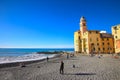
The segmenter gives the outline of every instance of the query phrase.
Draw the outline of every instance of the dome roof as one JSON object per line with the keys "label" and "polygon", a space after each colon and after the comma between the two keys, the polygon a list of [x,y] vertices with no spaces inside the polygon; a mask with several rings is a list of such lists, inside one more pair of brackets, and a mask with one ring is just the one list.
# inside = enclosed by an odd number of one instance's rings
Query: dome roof
{"label": "dome roof", "polygon": [[80,21],[86,21],[85,17],[83,15],[80,19]]}

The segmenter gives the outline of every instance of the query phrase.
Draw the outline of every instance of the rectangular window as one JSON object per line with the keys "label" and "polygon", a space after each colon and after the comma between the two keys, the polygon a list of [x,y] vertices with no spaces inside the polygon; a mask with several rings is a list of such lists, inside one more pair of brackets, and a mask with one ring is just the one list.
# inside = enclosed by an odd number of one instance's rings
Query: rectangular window
{"label": "rectangular window", "polygon": [[117,34],[117,30],[115,30],[115,34]]}
{"label": "rectangular window", "polygon": [[117,34],[117,29],[116,27],[115,34]]}
{"label": "rectangular window", "polygon": [[81,42],[82,42],[81,38],[80,41]]}
{"label": "rectangular window", "polygon": [[95,51],[95,48],[92,49]]}
{"label": "rectangular window", "polygon": [[80,37],[79,35],[79,39],[80,41]]}
{"label": "rectangular window", "polygon": [[91,41],[92,41],[91,37],[90,40]]}
{"label": "rectangular window", "polygon": [[97,49],[100,51],[100,48]]}
{"label": "rectangular window", "polygon": [[96,40],[98,41],[98,37]]}
{"label": "rectangular window", "polygon": [[104,41],[104,38],[101,39]]}
{"label": "rectangular window", "polygon": [[105,49],[106,48],[103,48],[103,52]]}
{"label": "rectangular window", "polygon": [[91,43],[91,46],[94,46],[94,43]]}
{"label": "rectangular window", "polygon": [[117,33],[117,29],[118,31],[117,26],[114,27],[115,33],[116,35]]}
{"label": "rectangular window", "polygon": [[117,39],[117,36],[114,37]]}
{"label": "rectangular window", "polygon": [[107,43],[108,45],[110,44],[108,43]]}
{"label": "rectangular window", "polygon": [[97,46],[99,46],[99,43],[97,43]]}
{"label": "rectangular window", "polygon": [[109,41],[109,38],[107,38],[107,41]]}
{"label": "rectangular window", "polygon": [[98,31],[96,31],[96,34],[98,34]]}
{"label": "rectangular window", "polygon": [[103,45],[105,44],[103,43],[102,43]]}

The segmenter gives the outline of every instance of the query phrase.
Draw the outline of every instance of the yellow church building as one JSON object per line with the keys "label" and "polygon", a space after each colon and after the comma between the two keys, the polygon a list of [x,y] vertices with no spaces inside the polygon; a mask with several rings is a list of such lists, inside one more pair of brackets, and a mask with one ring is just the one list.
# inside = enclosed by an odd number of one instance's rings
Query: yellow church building
{"label": "yellow church building", "polygon": [[83,17],[81,17],[80,22],[80,30],[79,30],[75,32],[74,33],[74,48],[76,53],[83,53],[87,54],[96,53],[96,54],[101,53],[114,53],[114,36],[113,38],[112,34],[109,34],[104,31],[102,32],[103,31],[93,30],[87,30],[87,26],[86,22],[87,23],[85,18]]}
{"label": "yellow church building", "polygon": [[112,26],[112,34],[114,37],[114,41],[115,53],[120,53],[120,24],[118,25]]}

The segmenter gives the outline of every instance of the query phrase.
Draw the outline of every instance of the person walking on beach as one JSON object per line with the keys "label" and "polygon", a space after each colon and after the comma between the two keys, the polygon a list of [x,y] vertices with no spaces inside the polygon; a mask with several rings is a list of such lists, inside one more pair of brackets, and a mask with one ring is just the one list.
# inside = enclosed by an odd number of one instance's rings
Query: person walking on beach
{"label": "person walking on beach", "polygon": [[47,56],[47,63],[49,59]]}
{"label": "person walking on beach", "polygon": [[65,62],[61,61],[60,70],[60,74],[64,74],[64,63]]}
{"label": "person walking on beach", "polygon": [[69,54],[67,52],[67,60],[69,58]]}

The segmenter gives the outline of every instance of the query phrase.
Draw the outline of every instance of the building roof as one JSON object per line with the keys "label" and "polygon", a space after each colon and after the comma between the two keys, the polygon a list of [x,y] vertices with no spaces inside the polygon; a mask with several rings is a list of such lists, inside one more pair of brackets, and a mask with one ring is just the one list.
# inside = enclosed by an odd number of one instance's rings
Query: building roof
{"label": "building roof", "polygon": [[85,17],[83,15],[80,19],[80,21],[86,21]]}
{"label": "building roof", "polygon": [[99,32],[101,31],[95,30],[88,30],[88,32],[97,32],[95,31]]}
{"label": "building roof", "polygon": [[102,33],[100,34],[101,38],[112,38],[114,37],[110,34],[106,33]]}
{"label": "building roof", "polygon": [[119,30],[120,29],[120,25],[115,25],[117,26],[113,26],[112,29],[117,30]]}

